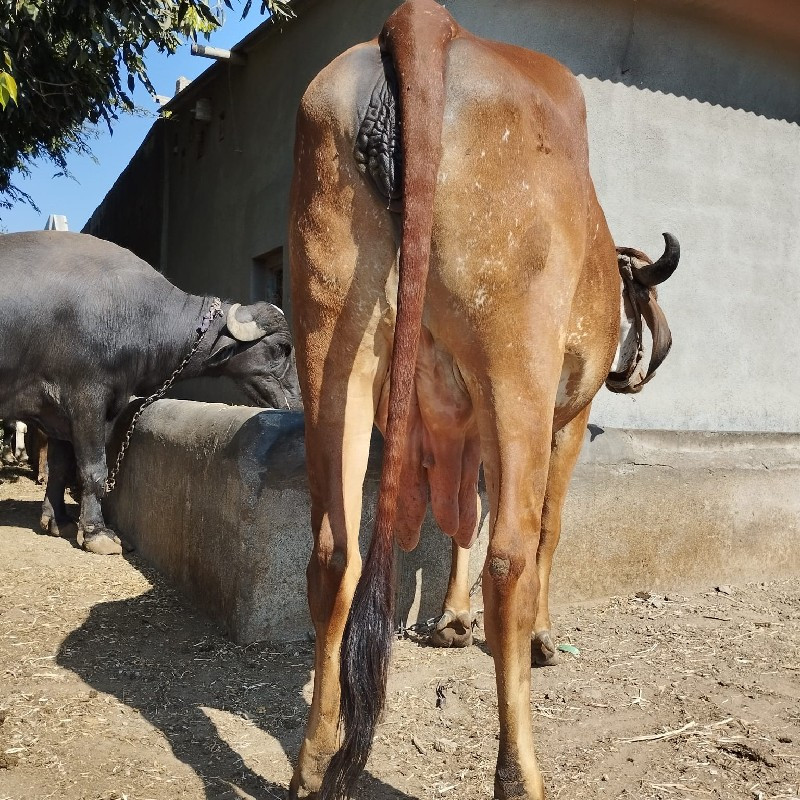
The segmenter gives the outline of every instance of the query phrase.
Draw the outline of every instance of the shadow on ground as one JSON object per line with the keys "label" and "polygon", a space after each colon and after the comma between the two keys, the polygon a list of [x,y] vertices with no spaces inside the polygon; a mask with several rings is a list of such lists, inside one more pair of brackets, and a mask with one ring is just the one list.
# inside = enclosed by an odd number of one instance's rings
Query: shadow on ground
{"label": "shadow on ground", "polygon": [[[40,528],[39,521],[42,509],[42,501],[34,500],[19,500],[5,499],[0,501],[0,517],[5,525],[17,528],[28,529],[38,535],[46,535]],[[67,502],[67,509],[74,520],[78,518],[78,505]],[[77,541],[77,532],[70,536],[62,537],[77,549],[81,549]]]}
{"label": "shadow on ground", "polygon": [[[131,556],[130,562],[154,584],[151,590],[136,597],[94,605],[86,621],[62,642],[56,663],[72,671],[96,691],[114,695],[162,733],[176,757],[186,764],[202,779],[207,800],[248,797],[261,800],[286,797],[285,764],[280,753],[275,752],[272,763],[281,762],[278,777],[262,775],[246,764],[241,754],[222,737],[213,719],[214,710],[224,711],[270,735],[293,764],[299,751],[308,709],[302,689],[309,682],[314,646],[309,643],[235,645],[223,637],[211,622],[185,607],[181,599],[137,557]],[[359,797],[367,799],[408,800],[409,796],[365,773],[359,783]]]}

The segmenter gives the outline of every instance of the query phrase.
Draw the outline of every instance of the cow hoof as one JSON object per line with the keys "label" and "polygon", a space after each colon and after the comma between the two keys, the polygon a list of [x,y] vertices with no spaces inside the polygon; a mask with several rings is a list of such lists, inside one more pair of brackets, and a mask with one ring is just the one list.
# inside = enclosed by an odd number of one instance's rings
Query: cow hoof
{"label": "cow hoof", "polygon": [[92,553],[100,555],[122,555],[123,549],[120,538],[111,530],[107,528],[92,528],[88,531],[79,528],[78,535],[78,544],[85,550]]}
{"label": "cow hoof", "polygon": [[549,631],[544,630],[537,633],[531,638],[531,665],[537,667],[552,666],[558,664],[558,659],[557,650],[553,642]]}
{"label": "cow hoof", "polygon": [[314,791],[309,791],[304,788],[300,788],[296,787],[291,783],[288,794],[288,800],[316,800],[318,797],[318,792]]}
{"label": "cow hoof", "polygon": [[315,800],[318,798],[324,772],[317,764],[313,764],[312,769],[308,770],[299,765],[296,769],[290,782],[288,794],[288,800]]}
{"label": "cow hoof", "polygon": [[447,648],[454,647],[458,649],[472,645],[472,615],[468,612],[455,612],[448,609],[443,613],[430,637],[430,642],[433,646]]}
{"label": "cow hoof", "polygon": [[47,515],[43,515],[40,519],[40,527],[42,532],[56,537],[68,538],[72,538],[76,536],[78,529],[77,523],[69,517],[59,520]]}

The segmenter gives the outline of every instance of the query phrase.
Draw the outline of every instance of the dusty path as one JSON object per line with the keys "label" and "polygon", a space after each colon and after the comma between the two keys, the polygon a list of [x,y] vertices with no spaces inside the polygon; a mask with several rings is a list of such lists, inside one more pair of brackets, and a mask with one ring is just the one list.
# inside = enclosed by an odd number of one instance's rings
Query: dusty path
{"label": "dusty path", "polygon": [[[312,649],[310,644],[236,646],[221,637],[214,625],[188,607],[140,560],[89,556],[68,542],[34,533],[42,490],[23,477],[0,485],[0,800],[195,800],[284,797],[306,714]],[[564,654],[560,666],[535,671],[532,697],[539,754],[551,798],[721,798],[800,799],[800,578],[791,581],[706,590],[688,597],[616,598],[602,603],[560,609],[555,617],[557,640],[580,648],[580,656]],[[492,663],[478,627],[477,645],[465,651],[437,651],[409,639],[396,643],[387,712],[358,795],[366,800],[451,797],[461,800],[490,799],[497,730]],[[437,709],[437,687],[445,703]]]}

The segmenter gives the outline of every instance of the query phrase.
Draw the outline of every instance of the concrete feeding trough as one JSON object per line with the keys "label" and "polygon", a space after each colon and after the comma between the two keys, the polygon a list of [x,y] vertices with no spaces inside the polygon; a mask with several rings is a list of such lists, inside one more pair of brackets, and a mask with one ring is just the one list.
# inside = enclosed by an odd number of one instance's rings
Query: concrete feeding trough
{"label": "concrete feeding trough", "polygon": [[[138,552],[239,642],[302,638],[311,628],[305,596],[305,570],[311,548],[310,507],[305,470],[303,419],[301,413],[164,399],[150,406],[139,421],[114,494],[106,502],[107,520],[136,545]],[[602,429],[592,425],[573,478],[564,513],[561,543],[555,557],[552,585],[553,605],[642,590],[666,591],[796,575],[800,569],[800,434],[760,434]],[[399,619],[407,625],[439,614],[449,572],[451,546],[429,516],[425,521],[420,546],[411,554],[398,553],[397,607]],[[364,491],[361,544],[366,547],[374,513],[380,465],[381,441],[374,435]],[[486,515],[470,560],[471,581],[479,577],[488,540]]]}

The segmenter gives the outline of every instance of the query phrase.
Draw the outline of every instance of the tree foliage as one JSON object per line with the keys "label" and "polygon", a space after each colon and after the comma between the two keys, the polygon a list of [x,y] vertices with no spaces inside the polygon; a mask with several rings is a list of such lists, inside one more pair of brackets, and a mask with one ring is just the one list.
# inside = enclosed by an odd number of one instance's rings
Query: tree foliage
{"label": "tree foliage", "polygon": [[[231,0],[216,0],[213,9],[207,0],[1,0],[0,5],[0,209],[18,201],[33,201],[11,182],[15,171],[26,172],[29,163],[44,156],[65,172],[67,155],[71,151],[90,152],[86,123],[105,122],[110,128],[120,111],[134,109],[131,94],[138,82],[155,95],[145,64],[145,49],[152,46],[161,51],[173,52],[189,38],[210,32],[220,25],[221,3],[232,9]],[[261,0],[261,11],[282,17],[293,15],[286,0]],[[249,11],[253,0],[245,2],[243,17]]]}

